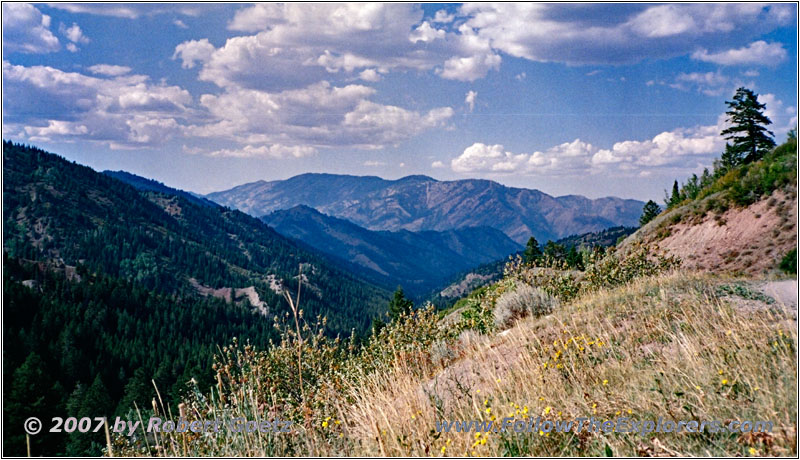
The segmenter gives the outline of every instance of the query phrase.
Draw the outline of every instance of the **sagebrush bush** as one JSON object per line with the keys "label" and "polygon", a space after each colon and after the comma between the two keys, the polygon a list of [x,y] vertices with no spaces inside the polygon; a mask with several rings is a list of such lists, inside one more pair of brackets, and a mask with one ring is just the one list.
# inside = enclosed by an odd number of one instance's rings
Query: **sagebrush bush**
{"label": "sagebrush bush", "polygon": [[505,292],[497,301],[494,311],[494,323],[496,328],[502,330],[511,327],[514,323],[520,319],[530,316],[536,317],[548,314],[558,305],[558,301],[551,296],[542,289],[533,287],[527,284],[519,283],[514,290]]}

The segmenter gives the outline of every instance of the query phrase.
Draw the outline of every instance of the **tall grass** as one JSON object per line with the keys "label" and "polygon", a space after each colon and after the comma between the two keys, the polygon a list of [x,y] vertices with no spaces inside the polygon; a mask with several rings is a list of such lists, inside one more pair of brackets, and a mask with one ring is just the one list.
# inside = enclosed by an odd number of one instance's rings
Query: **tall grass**
{"label": "tall grass", "polygon": [[[361,349],[321,335],[322,321],[296,329],[288,317],[276,324],[283,332],[283,341],[264,351],[236,343],[224,349],[216,366],[218,384],[209,394],[196,390],[183,406],[189,419],[237,418],[266,421],[276,417],[295,422],[290,433],[162,434],[157,439],[159,448],[145,447],[143,440],[117,439],[115,450],[127,455],[252,456],[299,455],[342,456],[471,456],[711,455],[715,456],[796,455],[797,330],[789,312],[757,300],[719,294],[721,280],[705,275],[664,271],[633,279],[624,274],[642,261],[608,265],[621,281],[581,291],[549,315],[524,319],[503,334],[484,334],[440,326],[432,307],[405,316],[384,328]],[[614,419],[625,415],[634,420],[769,420],[775,424],[772,434],[669,433],[644,436],[634,433],[462,433],[436,433],[437,420],[498,420],[530,416],[567,420],[583,417]],[[300,347],[303,388],[298,388],[298,342]]]}

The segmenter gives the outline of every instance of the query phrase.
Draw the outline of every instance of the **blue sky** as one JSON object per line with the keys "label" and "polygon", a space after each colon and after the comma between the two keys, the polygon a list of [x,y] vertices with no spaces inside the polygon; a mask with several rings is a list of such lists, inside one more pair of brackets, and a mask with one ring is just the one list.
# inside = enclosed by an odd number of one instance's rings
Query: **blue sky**
{"label": "blue sky", "polygon": [[122,169],[191,191],[206,193],[257,180],[283,179],[303,172],[327,172],[395,178],[420,173],[444,180],[479,177],[514,186],[540,189],[553,195],[576,194],[661,200],[672,182],[708,167],[724,148],[725,103],[742,84],[756,91],[767,107],[779,143],[797,122],[797,6],[793,4],[398,4],[3,4],[3,138],[36,145],[97,169]]}

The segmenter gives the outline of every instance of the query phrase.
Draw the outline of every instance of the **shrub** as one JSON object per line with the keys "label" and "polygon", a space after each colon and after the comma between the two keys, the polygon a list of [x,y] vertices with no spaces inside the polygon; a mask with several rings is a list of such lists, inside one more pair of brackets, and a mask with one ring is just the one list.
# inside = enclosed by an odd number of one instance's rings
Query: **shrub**
{"label": "shrub", "polygon": [[519,283],[514,290],[504,293],[497,301],[494,311],[494,323],[497,329],[506,329],[513,325],[517,320],[530,316],[538,317],[550,313],[557,305],[559,302],[540,288],[535,288],[527,284]]}
{"label": "shrub", "polygon": [[793,274],[797,274],[797,249],[795,248],[788,252],[782,259],[780,263],[780,269],[787,273]]}

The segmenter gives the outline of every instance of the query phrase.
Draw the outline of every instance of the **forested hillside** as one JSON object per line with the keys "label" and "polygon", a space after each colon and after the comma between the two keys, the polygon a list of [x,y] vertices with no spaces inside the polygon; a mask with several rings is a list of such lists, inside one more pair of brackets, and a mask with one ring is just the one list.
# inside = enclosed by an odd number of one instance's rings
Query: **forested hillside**
{"label": "forested hillside", "polygon": [[[173,401],[192,377],[202,387],[208,383],[212,355],[235,337],[265,348],[273,335],[273,318],[289,311],[280,293],[284,288],[295,293],[300,266],[304,282],[301,302],[307,318],[325,314],[329,334],[366,333],[371,321],[385,310],[389,293],[335,268],[323,258],[283,238],[261,222],[238,211],[194,202],[180,196],[139,190],[116,179],[35,148],[3,142],[4,295],[4,423],[13,428],[4,439],[7,454],[23,455],[25,447],[22,421],[32,414],[65,414],[108,415],[129,409],[133,401],[146,408],[150,404],[154,378],[165,400]],[[53,435],[34,438],[35,452],[83,454],[100,452],[89,444],[90,436],[68,438]],[[235,303],[202,294],[217,288],[254,288],[262,308],[257,310],[247,299]]]}
{"label": "forested hillside", "polygon": [[500,231],[490,227],[473,227],[443,231],[378,231],[368,230],[345,220],[325,215],[307,206],[298,206],[287,210],[275,212],[261,218],[282,235],[296,239],[351,266],[366,277],[391,288],[402,285],[406,292],[416,296],[427,295],[432,290],[440,287],[458,273],[491,261],[504,258],[522,248]]}

